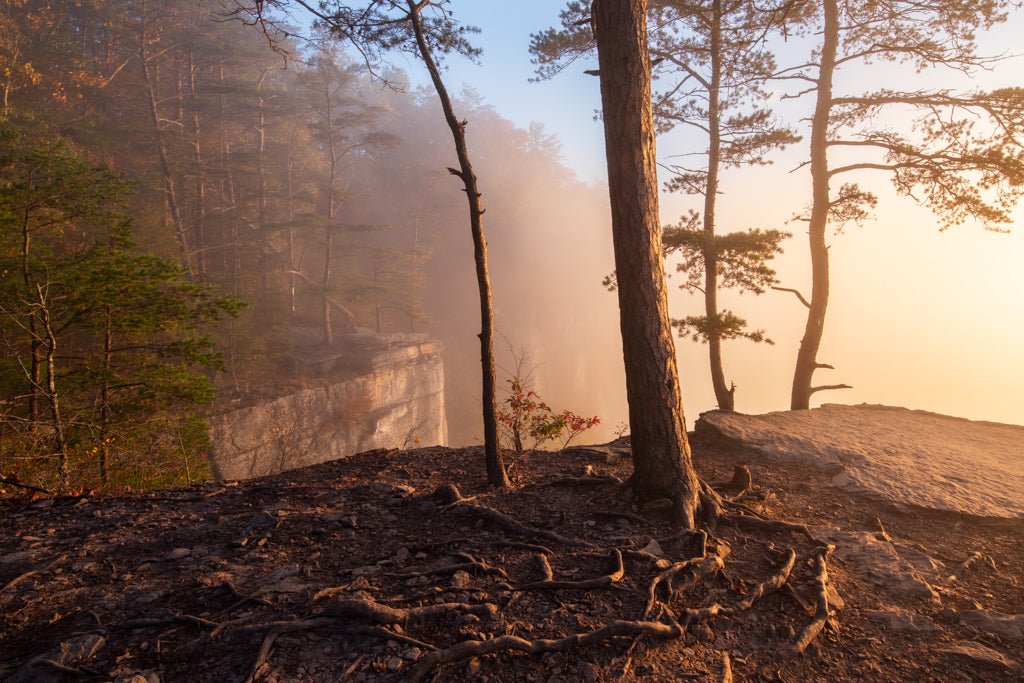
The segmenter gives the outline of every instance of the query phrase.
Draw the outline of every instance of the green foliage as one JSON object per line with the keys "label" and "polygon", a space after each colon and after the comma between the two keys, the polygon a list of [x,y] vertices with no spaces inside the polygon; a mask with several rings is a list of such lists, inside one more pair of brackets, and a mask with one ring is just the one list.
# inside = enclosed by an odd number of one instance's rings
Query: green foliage
{"label": "green foliage", "polygon": [[134,250],[126,209],[130,185],[108,168],[84,161],[71,145],[32,121],[0,121],[0,164],[5,172],[0,187],[0,338],[4,357],[1,387],[5,397],[0,428],[4,435],[0,464],[4,474],[14,473],[44,484],[76,487],[126,485],[193,480],[204,471],[199,459],[207,446],[204,422],[197,411],[215,398],[211,378],[197,370],[213,371],[222,364],[211,340],[198,329],[240,309],[239,300],[217,296],[209,286],[185,280],[182,267],[170,260]]}
{"label": "green foliage", "polygon": [[672,325],[677,328],[680,338],[690,338],[703,343],[708,343],[713,337],[721,340],[744,339],[757,343],[775,344],[772,340],[766,336],[763,330],[757,330],[751,331],[746,329],[747,322],[728,310],[723,308],[712,321],[706,316],[688,316],[683,319],[672,319]]}
{"label": "green foliage", "polygon": [[704,230],[696,227],[699,223],[699,214],[692,212],[675,225],[666,226],[663,233],[663,244],[666,255],[679,255],[677,271],[684,274],[685,282],[681,286],[689,290],[703,291],[704,272],[707,256],[712,253],[718,266],[719,282],[721,286],[759,294],[777,283],[776,274],[769,264],[770,260],[782,252],[781,243],[792,235],[787,232],[776,230],[750,229],[746,231],[708,236]]}

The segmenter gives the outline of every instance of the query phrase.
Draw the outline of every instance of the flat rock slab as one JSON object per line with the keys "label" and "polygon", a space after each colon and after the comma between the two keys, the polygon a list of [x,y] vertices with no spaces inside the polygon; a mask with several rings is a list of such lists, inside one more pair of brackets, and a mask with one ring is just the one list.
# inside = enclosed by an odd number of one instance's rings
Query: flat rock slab
{"label": "flat rock slab", "polygon": [[1024,427],[956,418],[922,411],[874,405],[826,405],[816,409],[752,415],[714,411],[702,415],[696,424],[698,434],[724,438],[772,457],[811,463],[833,474],[834,485],[875,495],[891,503],[998,518],[1024,518]]}

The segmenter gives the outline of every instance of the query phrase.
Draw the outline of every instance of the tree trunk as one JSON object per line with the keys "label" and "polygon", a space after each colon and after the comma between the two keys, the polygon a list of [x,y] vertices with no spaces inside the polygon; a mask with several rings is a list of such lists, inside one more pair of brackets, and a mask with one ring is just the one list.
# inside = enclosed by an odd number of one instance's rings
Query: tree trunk
{"label": "tree trunk", "polygon": [[112,322],[110,308],[107,306],[105,324],[103,366],[104,375],[100,395],[99,424],[100,457],[99,468],[100,481],[104,485],[108,484],[109,474],[109,447],[108,438],[110,422],[110,375],[112,364],[113,340]]}
{"label": "tree trunk", "polygon": [[188,235],[182,218],[175,184],[161,125],[155,84],[149,68],[149,56],[147,52],[147,44],[150,37],[146,30],[146,25],[144,20],[140,30],[138,57],[141,65],[141,70],[155,143],[157,148],[164,184],[166,203],[170,213],[181,256],[182,262],[190,279],[195,277]]}
{"label": "tree trunk", "polygon": [[706,181],[703,223],[704,237],[705,285],[704,292],[706,317],[709,323],[708,343],[711,378],[719,409],[727,411],[734,411],[734,387],[727,386],[722,357],[722,339],[718,325],[719,313],[717,299],[718,276],[717,267],[718,254],[715,240],[716,210],[721,151],[720,93],[722,74],[721,0],[715,0],[712,4],[711,47],[711,74],[708,107],[709,140],[708,159],[708,172]]}
{"label": "tree trunk", "polygon": [[58,460],[58,475],[62,488],[67,489],[69,484],[68,469],[68,451],[60,402],[56,380],[56,354],[58,341],[51,322],[48,297],[45,287],[36,284],[39,313],[46,339],[45,357],[47,376],[47,396],[50,406],[55,449]]}
{"label": "tree trunk", "polygon": [[207,270],[205,223],[206,223],[206,174],[202,151],[202,130],[198,99],[197,76],[198,67],[195,65],[193,51],[188,52],[189,96],[191,111],[191,120],[192,154],[195,167],[195,187],[193,227],[194,231],[193,247],[196,257],[196,271],[200,277],[205,277]]}
{"label": "tree trunk", "polygon": [[818,366],[817,355],[822,338],[829,293],[829,255],[825,237],[830,208],[829,170],[827,154],[828,132],[832,102],[832,84],[839,38],[839,24],[837,0],[823,0],[824,18],[824,34],[817,87],[816,104],[812,120],[810,155],[810,168],[812,179],[812,208],[808,229],[812,268],[812,290],[807,320],[795,367],[791,399],[791,410],[809,410],[811,397],[814,392],[812,385],[813,375]]}
{"label": "tree trunk", "polygon": [[450,97],[441,77],[440,72],[425,38],[420,13],[420,4],[413,0],[407,0],[410,12],[409,17],[413,27],[419,52],[429,72],[443,109],[446,121],[452,133],[460,166],[458,170],[448,169],[462,180],[467,197],[474,248],[481,314],[481,331],[480,335],[482,372],[482,403],[485,455],[489,483],[494,486],[506,487],[510,485],[498,444],[496,398],[496,378],[493,348],[494,325],[492,301],[488,270],[486,241],[483,230],[481,196],[467,150],[465,131],[465,122],[460,122],[455,115]]}
{"label": "tree trunk", "polygon": [[647,34],[645,20],[646,0],[597,0],[592,8],[598,52],[615,259],[634,466],[633,483],[641,501],[663,498],[671,499],[676,523],[694,526],[700,486],[693,468],[685,426],[673,337],[667,309],[667,289],[663,263]]}
{"label": "tree trunk", "polygon": [[[39,417],[42,358],[42,345],[37,324],[37,317],[35,312],[30,311],[28,317],[28,326],[30,338],[30,352],[31,356],[29,373],[28,416],[28,430],[33,433],[39,425]],[[30,259],[31,242],[30,213],[26,210],[23,217],[22,226],[22,278],[27,297],[32,285],[32,277]]]}

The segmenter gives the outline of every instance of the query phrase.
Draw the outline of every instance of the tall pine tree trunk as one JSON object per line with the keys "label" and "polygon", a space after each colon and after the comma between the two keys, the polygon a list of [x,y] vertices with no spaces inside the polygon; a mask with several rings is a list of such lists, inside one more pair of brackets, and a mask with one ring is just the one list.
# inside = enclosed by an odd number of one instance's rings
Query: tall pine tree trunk
{"label": "tall pine tree trunk", "polygon": [[481,311],[481,331],[480,335],[482,374],[482,405],[485,453],[488,480],[491,485],[505,487],[510,485],[498,445],[496,393],[496,377],[494,361],[494,331],[492,298],[488,271],[487,246],[483,230],[481,196],[467,150],[464,122],[460,122],[454,112],[451,100],[425,37],[420,13],[421,5],[414,0],[407,0],[419,53],[429,72],[453,137],[460,169],[448,169],[463,181],[468,203]]}
{"label": "tall pine tree trunk", "polygon": [[715,0],[712,4],[711,49],[711,72],[708,107],[709,142],[708,159],[708,172],[706,181],[703,223],[704,237],[705,283],[704,291],[705,312],[709,325],[708,343],[711,378],[719,409],[727,411],[734,411],[734,387],[727,386],[722,355],[722,338],[719,324],[719,310],[717,298],[718,280],[718,254],[716,240],[716,209],[721,159],[721,120],[720,103],[722,72],[721,0]]}
{"label": "tall pine tree trunk", "polygon": [[597,0],[592,8],[598,52],[615,259],[634,466],[633,484],[642,501],[663,498],[672,500],[675,522],[690,527],[694,526],[700,486],[693,468],[685,426],[673,337],[667,309],[667,289],[663,262],[651,96],[650,64],[645,18],[647,0]]}
{"label": "tall pine tree trunk", "polygon": [[831,206],[827,149],[832,97],[832,84],[839,38],[838,0],[823,0],[824,18],[824,32],[817,88],[815,109],[812,120],[810,169],[812,178],[812,207],[808,229],[812,268],[812,290],[807,320],[795,367],[791,399],[791,410],[804,410],[810,408],[810,399],[815,390],[812,386],[813,375],[818,366],[817,355],[822,338],[829,295],[829,254],[826,242],[826,230]]}

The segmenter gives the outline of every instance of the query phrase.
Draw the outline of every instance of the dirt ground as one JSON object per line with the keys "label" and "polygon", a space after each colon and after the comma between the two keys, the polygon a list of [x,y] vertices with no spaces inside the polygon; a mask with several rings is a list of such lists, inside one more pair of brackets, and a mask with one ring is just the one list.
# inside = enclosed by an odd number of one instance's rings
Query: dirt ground
{"label": "dirt ground", "polygon": [[[828,621],[801,655],[791,647],[820,612],[819,544],[796,532],[720,525],[702,550],[698,536],[679,535],[653,512],[640,513],[606,475],[627,478],[631,467],[618,448],[506,456],[516,489],[504,493],[487,489],[481,450],[436,448],[375,452],[258,480],[120,497],[8,500],[0,503],[5,532],[0,541],[0,678],[15,681],[403,681],[424,673],[424,660],[463,641],[498,644],[515,635],[537,648],[568,635],[589,633],[616,622],[643,622],[653,577],[704,552],[725,558],[724,568],[693,582],[680,570],[672,597],[655,590],[660,611],[646,621],[689,626],[667,637],[626,635],[547,653],[502,652],[433,666],[426,680],[554,683],[574,681],[1024,681],[1024,520],[998,521],[949,513],[896,509],[828,485],[828,475],[795,463],[769,462],[728,443],[694,443],[694,455],[701,477],[712,483],[729,481],[736,464],[748,464],[756,486],[739,500],[772,519],[804,523],[816,538],[837,544],[827,560]],[[460,505],[432,495],[438,486],[455,483],[464,498]],[[584,590],[570,583],[612,576],[620,551],[623,575]],[[761,583],[781,575],[791,549],[797,554],[793,570],[781,586]],[[517,531],[478,511],[497,510],[526,526]],[[695,609],[722,605],[719,615],[691,619]],[[565,582],[561,587],[529,584],[547,579]],[[746,598],[753,606],[729,612]]]}

